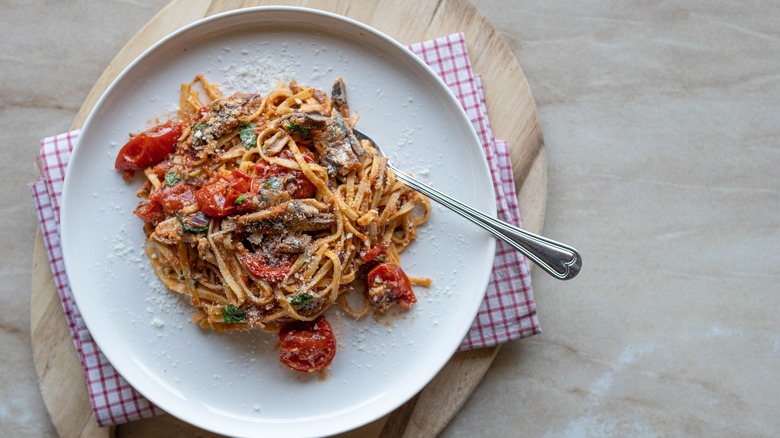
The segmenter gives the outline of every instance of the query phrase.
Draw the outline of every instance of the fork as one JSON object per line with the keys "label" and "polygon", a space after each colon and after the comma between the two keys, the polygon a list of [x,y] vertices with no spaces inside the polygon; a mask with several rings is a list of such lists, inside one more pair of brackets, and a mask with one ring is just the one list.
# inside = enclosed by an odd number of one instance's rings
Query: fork
{"label": "fork", "polygon": [[[557,279],[566,280],[573,278],[579,273],[582,263],[581,257],[577,250],[572,247],[545,237],[537,235],[510,224],[487,215],[453,198],[401,171],[388,160],[387,167],[394,171],[397,179],[413,189],[455,212],[483,228],[499,239],[507,243],[527,257],[545,271]],[[358,140],[368,140],[380,154],[386,157],[380,146],[369,137],[357,129],[353,128],[353,132]]]}

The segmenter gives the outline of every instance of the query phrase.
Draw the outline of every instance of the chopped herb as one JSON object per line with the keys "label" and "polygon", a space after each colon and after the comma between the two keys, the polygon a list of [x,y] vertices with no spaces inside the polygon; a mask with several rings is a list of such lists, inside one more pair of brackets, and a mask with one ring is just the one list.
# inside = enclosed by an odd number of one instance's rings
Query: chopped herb
{"label": "chopped herb", "polygon": [[299,293],[289,298],[289,302],[294,306],[299,308],[309,303],[313,298],[311,295],[303,293]]}
{"label": "chopped herb", "polygon": [[[193,223],[189,221],[179,213],[175,214],[181,225],[184,232],[196,234],[201,233],[207,232],[209,225],[207,220],[204,226],[197,226],[201,224]],[[194,218],[197,219],[205,219],[205,215],[203,218]],[[202,215],[199,211],[196,215],[199,213]]]}
{"label": "chopped herb", "polygon": [[247,198],[246,194],[241,194],[234,200],[233,204],[238,205],[239,205],[245,202]]}
{"label": "chopped herb", "polygon": [[255,129],[256,127],[254,123],[242,123],[239,132],[239,136],[244,145],[245,149],[249,149],[256,146],[257,140],[257,136],[255,133]]}
{"label": "chopped herb", "polygon": [[245,322],[247,318],[246,316],[246,312],[235,306],[231,304],[225,307],[222,307],[221,311],[222,315],[223,323],[236,323]]}
{"label": "chopped herb", "polygon": [[309,128],[303,127],[302,127],[291,121],[287,124],[286,129],[293,133],[299,134],[302,138],[306,138],[310,136],[311,132]]}
{"label": "chopped herb", "polygon": [[192,130],[194,132],[199,132],[203,130],[207,127],[207,124],[203,122],[198,122],[193,125]]}
{"label": "chopped herb", "polygon": [[165,175],[165,183],[167,187],[170,187],[181,181],[181,178],[179,174],[176,170],[169,170]]}
{"label": "chopped herb", "polygon": [[280,181],[275,177],[271,177],[263,183],[263,187],[268,189],[275,190],[282,186],[281,185]]}
{"label": "chopped herb", "polygon": [[196,228],[189,225],[184,221],[180,219],[181,224],[184,232],[196,234],[203,233],[208,231],[208,226],[203,227],[199,228]]}

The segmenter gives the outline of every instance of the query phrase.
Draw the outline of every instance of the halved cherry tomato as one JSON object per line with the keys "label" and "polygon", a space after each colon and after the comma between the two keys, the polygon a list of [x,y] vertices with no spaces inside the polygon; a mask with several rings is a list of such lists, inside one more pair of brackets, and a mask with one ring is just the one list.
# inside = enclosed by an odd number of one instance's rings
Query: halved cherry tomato
{"label": "halved cherry tomato", "polygon": [[[302,171],[290,169],[261,161],[255,168],[255,172],[263,184],[272,177],[278,180],[286,180],[289,185],[291,198],[300,199],[311,198],[316,194],[317,190],[316,186],[308,179]],[[305,162],[309,163],[314,162],[314,155],[306,146],[298,146]],[[279,158],[294,160],[294,155],[286,146],[278,155]],[[293,179],[288,178],[287,175],[291,175]]]}
{"label": "halved cherry tomato", "polygon": [[401,308],[410,308],[412,304],[417,301],[408,278],[401,268],[397,265],[392,263],[380,263],[369,272],[368,277],[368,288],[366,292],[370,303],[382,310],[386,309],[394,302],[398,303]]}
{"label": "halved cherry tomato", "polygon": [[369,263],[375,260],[387,250],[388,244],[384,242],[379,244],[372,247],[372,248],[361,253],[361,258],[365,263]]}
{"label": "halved cherry tomato", "polygon": [[244,195],[250,191],[252,180],[249,176],[236,168],[230,175],[226,176],[219,174],[214,177],[205,185],[195,193],[195,198],[203,213],[209,216],[216,217],[224,217],[238,210],[239,206],[235,203],[239,196]]}
{"label": "halved cherry tomato", "polygon": [[181,210],[185,204],[190,204],[194,202],[195,198],[193,193],[187,185],[183,182],[180,182],[170,187],[166,187],[159,190],[155,190],[149,195],[148,199],[153,202],[159,203],[168,213],[173,213]]}
{"label": "halved cherry tomato", "polygon": [[[298,148],[300,152],[303,157],[305,162],[309,163],[314,162],[314,156],[307,146],[300,145]],[[295,160],[294,155],[291,150],[287,146],[277,155],[281,158],[292,160]]]}
{"label": "halved cherry tomato", "polygon": [[244,250],[239,252],[239,261],[255,276],[269,283],[274,284],[280,282],[287,276],[292,266],[292,260],[285,258],[271,261],[261,254],[254,253]]}
{"label": "halved cherry tomato", "polygon": [[167,155],[174,151],[174,147],[182,133],[183,127],[179,122],[170,121],[145,131],[134,137],[122,147],[115,161],[115,169],[122,171],[123,178],[127,180],[133,176],[135,172],[157,164],[164,160]]}
{"label": "halved cherry tomato", "polygon": [[297,372],[310,373],[323,370],[331,363],[336,353],[336,341],[331,327],[324,317],[320,316],[313,321],[297,321],[284,325],[279,332],[280,348],[280,362]]}
{"label": "halved cherry tomato", "polygon": [[156,202],[150,201],[145,201],[140,203],[133,213],[142,220],[147,223],[155,225],[165,219],[165,214],[163,211],[162,205]]}
{"label": "halved cherry tomato", "polygon": [[312,198],[317,192],[316,186],[307,178],[303,172],[297,170],[293,170],[289,173],[295,178],[290,186],[292,190],[291,193],[292,198],[299,199]]}

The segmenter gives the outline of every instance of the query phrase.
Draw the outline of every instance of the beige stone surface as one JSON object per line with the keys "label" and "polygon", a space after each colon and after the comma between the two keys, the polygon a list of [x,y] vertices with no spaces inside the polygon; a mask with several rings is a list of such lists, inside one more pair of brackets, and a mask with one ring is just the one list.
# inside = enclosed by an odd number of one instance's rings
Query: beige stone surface
{"label": "beige stone surface", "polygon": [[[576,246],[584,256],[584,269],[577,279],[563,284],[535,271],[536,295],[544,334],[505,346],[482,384],[444,433],[448,437],[495,436],[777,436],[780,432],[780,255],[780,24],[779,2],[672,1],[658,2],[472,0],[508,40],[523,67],[536,100],[547,147],[549,182],[545,234]],[[30,272],[35,225],[33,207],[25,185],[37,175],[32,163],[41,137],[65,130],[101,71],[125,42],[165,4],[164,0],[89,2],[0,1],[0,87],[1,177],[0,298],[4,304],[0,320],[0,423],[4,436],[48,436],[55,435],[38,391],[30,347],[29,308]]]}

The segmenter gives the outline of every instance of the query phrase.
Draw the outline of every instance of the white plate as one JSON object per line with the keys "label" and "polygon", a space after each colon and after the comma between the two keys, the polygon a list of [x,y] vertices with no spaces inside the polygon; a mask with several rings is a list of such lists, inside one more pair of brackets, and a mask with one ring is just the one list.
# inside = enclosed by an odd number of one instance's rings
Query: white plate
{"label": "white plate", "polygon": [[245,9],[203,19],[163,39],[133,62],[108,88],[87,119],[70,162],[65,183],[61,230],[65,264],[75,298],[90,332],[112,364],[140,392],[165,411],[202,428],[235,436],[322,436],[349,430],[381,417],[408,400],[434,377],[455,351],[476,315],[488,280],[494,253],[494,239],[463,219],[435,205],[429,222],[420,229],[419,238],[402,257],[402,265],[409,274],[433,278],[431,289],[415,288],[419,301],[413,309],[383,325],[369,317],[356,322],[335,308],[327,313],[338,340],[338,354],[324,377],[302,376],[279,365],[276,336],[259,331],[223,335],[200,329],[190,321],[191,307],[159,285],[142,251],[142,222],[131,214],[138,201],[134,194],[141,179],[127,185],[113,168],[114,157],[131,132],[137,132],[176,108],[179,86],[201,72],[229,92],[241,86],[239,72],[253,61],[272,80],[293,78],[329,92],[333,80],[340,75],[345,79],[351,108],[362,116],[357,126],[389,150],[393,161],[455,197],[488,213],[495,214],[494,193],[485,159],[472,126],[452,94],[427,66],[394,40],[358,22],[335,15],[306,9],[273,7]]}

